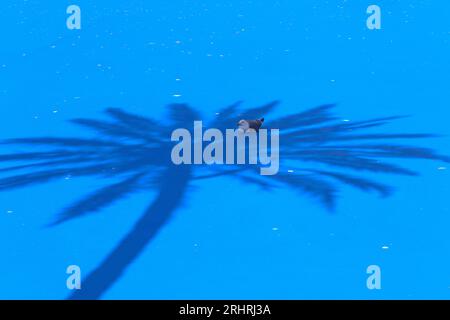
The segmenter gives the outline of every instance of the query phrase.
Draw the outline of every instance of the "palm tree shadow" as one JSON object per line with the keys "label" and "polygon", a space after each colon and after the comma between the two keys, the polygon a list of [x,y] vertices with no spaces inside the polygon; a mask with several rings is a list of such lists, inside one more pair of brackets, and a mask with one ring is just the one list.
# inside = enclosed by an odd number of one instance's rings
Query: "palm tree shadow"
{"label": "palm tree shadow", "polygon": [[[347,185],[365,191],[374,191],[383,197],[391,194],[391,187],[362,176],[363,172],[410,175],[417,174],[402,166],[386,162],[385,158],[438,160],[448,162],[450,158],[435,153],[432,149],[392,143],[399,140],[436,137],[431,134],[406,134],[364,133],[366,129],[379,127],[401,117],[387,117],[355,122],[343,122],[332,112],[334,105],[324,105],[298,113],[267,121],[268,128],[280,128],[280,151],[281,167],[285,161],[297,164],[288,171],[284,170],[273,176],[260,176],[256,165],[174,165],[170,157],[173,143],[170,139],[171,132],[178,127],[191,130],[193,121],[200,119],[200,115],[187,104],[168,105],[168,121],[160,121],[130,113],[120,109],[106,109],[109,120],[75,119],[72,123],[95,131],[97,135],[93,138],[69,138],[47,137],[12,139],[4,141],[5,145],[24,145],[28,148],[37,147],[38,151],[0,155],[0,163],[13,163],[0,169],[0,191],[42,183],[63,177],[95,176],[100,178],[117,180],[79,200],[61,212],[48,226],[54,226],[99,211],[132,194],[149,190],[157,190],[157,196],[134,226],[97,268],[83,280],[83,289],[75,291],[69,299],[98,299],[114,284],[169,220],[176,209],[182,206],[192,181],[223,176],[232,176],[245,183],[256,184],[264,190],[286,187],[312,197],[330,211],[334,209],[340,185]],[[239,119],[252,119],[267,115],[279,105],[277,101],[255,108],[241,110],[239,102],[225,108],[209,123],[208,127],[222,129],[233,128]]]}

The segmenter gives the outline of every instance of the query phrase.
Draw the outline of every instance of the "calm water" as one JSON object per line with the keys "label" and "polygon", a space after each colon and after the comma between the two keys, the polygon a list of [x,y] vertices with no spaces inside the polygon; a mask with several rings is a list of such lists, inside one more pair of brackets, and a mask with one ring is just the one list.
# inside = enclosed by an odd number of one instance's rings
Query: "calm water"
{"label": "calm water", "polygon": [[[239,1],[83,1],[5,1],[0,4],[0,138],[39,137],[71,137],[90,140],[108,137],[112,142],[129,143],[123,136],[97,133],[67,121],[75,118],[108,119],[103,110],[112,107],[158,121],[150,128],[157,132],[170,121],[167,104],[186,103],[202,115],[196,117],[205,121],[221,118],[221,109],[241,100],[243,110],[280,100],[274,112],[258,115],[265,118],[267,127],[277,118],[325,104],[338,103],[332,112],[340,124],[386,116],[409,115],[363,133],[393,134],[420,133],[443,134],[435,138],[362,140],[351,143],[390,144],[432,148],[439,154],[449,155],[447,134],[450,102],[450,5],[442,1]],[[125,262],[125,272],[109,283],[102,299],[313,299],[450,298],[449,165],[442,159],[375,158],[420,173],[416,176],[394,174],[362,168],[336,167],[331,170],[392,186],[394,192],[386,198],[337,181],[332,184],[336,192],[335,211],[328,210],[318,198],[298,190],[296,182],[269,189],[231,172],[208,179],[190,179],[180,195],[179,186],[185,173],[144,166],[168,155],[155,150],[142,163],[145,172],[161,171],[153,180],[145,181],[146,187],[128,191],[122,198],[113,187],[92,200],[88,195],[129,178],[130,174],[99,176],[93,173],[77,176],[68,164],[1,172],[0,189],[0,299],[65,299],[73,292],[66,287],[68,265],[80,266],[82,282],[120,243],[152,203],[172,213],[172,217],[137,255]],[[66,145],[3,144],[1,155],[71,149]],[[301,168],[325,168],[322,162],[295,162],[295,158],[282,159],[279,176],[306,175]],[[368,30],[366,8],[372,2],[381,8],[381,30]],[[81,30],[68,30],[66,8],[73,3],[81,8]],[[366,268],[376,264],[381,270],[381,289],[368,290]],[[84,214],[55,226],[48,226],[76,201]],[[102,153],[105,159],[116,159],[115,166],[125,162],[128,170],[135,170],[128,151],[120,148],[117,154]],[[29,155],[20,161],[1,161],[1,168],[53,160]],[[89,154],[97,148],[73,149]],[[196,177],[209,171],[192,173]],[[101,269],[94,280],[102,278]],[[106,198],[118,199],[107,204]],[[51,172],[48,177],[38,172]],[[233,128],[236,118],[228,126]]]}

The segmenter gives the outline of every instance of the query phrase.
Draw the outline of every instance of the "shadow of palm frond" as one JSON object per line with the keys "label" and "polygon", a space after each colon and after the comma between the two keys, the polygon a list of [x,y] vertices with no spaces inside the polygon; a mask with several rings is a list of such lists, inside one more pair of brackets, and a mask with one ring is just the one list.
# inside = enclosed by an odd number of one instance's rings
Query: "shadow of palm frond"
{"label": "shadow of palm frond", "polygon": [[[381,126],[402,117],[387,117],[355,122],[343,122],[332,112],[334,105],[324,105],[298,113],[267,121],[267,127],[280,129],[280,166],[289,161],[289,170],[283,170],[276,175],[268,176],[259,176],[259,167],[254,165],[173,165],[170,155],[174,143],[170,140],[171,132],[177,128],[192,128],[193,120],[200,120],[200,115],[187,104],[168,105],[169,120],[164,122],[130,113],[120,109],[106,109],[109,120],[85,119],[75,119],[72,123],[94,131],[96,135],[91,138],[37,137],[5,140],[3,144],[25,145],[28,149],[34,147],[39,151],[0,155],[0,163],[13,163],[0,168],[0,191],[44,183],[67,176],[74,177],[89,176],[114,180],[66,208],[49,225],[54,226],[98,211],[137,192],[155,190],[158,194],[134,226],[117,246],[83,282],[83,289],[72,294],[71,299],[99,299],[121,276],[131,262],[135,260],[157,233],[170,219],[175,210],[182,205],[190,183],[197,180],[216,178],[222,176],[232,176],[243,182],[258,185],[264,190],[286,187],[311,196],[329,210],[333,210],[340,183],[365,191],[374,191],[384,197],[391,193],[391,187],[362,176],[363,172],[410,175],[417,174],[411,170],[383,160],[387,158],[429,159],[448,162],[450,158],[438,154],[431,149],[392,143],[396,140],[436,137],[431,134],[404,134],[364,133],[363,130]],[[242,109],[239,102],[225,108],[209,123],[208,127],[222,129],[233,128],[239,119],[251,119],[265,116],[275,109],[279,102],[275,101],[257,108]]]}

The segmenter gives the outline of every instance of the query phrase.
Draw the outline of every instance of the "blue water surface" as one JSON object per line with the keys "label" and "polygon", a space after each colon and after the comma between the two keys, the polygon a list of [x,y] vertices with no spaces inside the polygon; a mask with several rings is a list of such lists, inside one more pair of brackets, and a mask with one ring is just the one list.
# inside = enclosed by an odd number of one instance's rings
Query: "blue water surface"
{"label": "blue water surface", "polygon": [[[0,5],[0,139],[27,137],[92,137],[90,132],[67,121],[78,117],[103,119],[105,108],[117,108],[166,123],[169,103],[186,103],[199,112],[205,121],[217,117],[220,109],[240,100],[244,109],[259,106],[275,100],[281,101],[275,111],[264,116],[269,127],[271,119],[329,103],[337,103],[334,113],[342,120],[356,121],[385,116],[409,115],[377,129],[381,133],[436,133],[443,137],[409,140],[409,145],[433,148],[440,154],[449,155],[447,134],[450,113],[450,3],[443,1],[396,0],[260,1],[103,0],[22,1],[4,0]],[[317,200],[288,187],[267,190],[229,175],[193,181],[172,218],[101,298],[110,299],[450,299],[449,174],[448,164],[441,160],[414,160],[404,158],[394,162],[421,174],[414,176],[368,172],[367,176],[394,187],[393,194],[385,198],[340,184],[335,211],[328,210]],[[147,207],[159,196],[156,188],[133,193],[117,202],[97,211],[52,227],[48,226],[63,209],[106,184],[96,176],[79,177],[62,176],[47,183],[32,184],[22,188],[0,188],[0,299],[65,299],[72,293],[66,286],[68,265],[80,265],[83,278],[96,268],[133,227]],[[66,9],[71,3],[81,7],[81,30],[68,30]],[[381,8],[381,30],[368,30],[366,8],[375,3]],[[366,285],[368,265],[378,265],[381,269],[381,290],[369,290]],[[28,152],[29,145],[1,145],[1,154]],[[283,165],[279,171],[286,173],[289,168]]]}

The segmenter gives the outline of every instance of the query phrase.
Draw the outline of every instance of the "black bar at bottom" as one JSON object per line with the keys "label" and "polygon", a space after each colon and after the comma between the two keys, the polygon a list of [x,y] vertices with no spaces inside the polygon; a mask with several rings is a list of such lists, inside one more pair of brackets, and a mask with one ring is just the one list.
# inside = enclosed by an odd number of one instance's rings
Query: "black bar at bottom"
{"label": "black bar at bottom", "polygon": [[[140,315],[131,319],[208,319],[309,319],[314,319],[324,315],[357,315],[361,320],[369,316],[377,316],[384,317],[391,312],[392,307],[399,307],[403,316],[409,313],[417,315],[417,311],[437,312],[437,307],[443,307],[447,310],[450,305],[449,300],[432,301],[416,300],[114,300],[92,301],[71,301],[31,300],[11,301],[0,301],[0,307],[4,310],[11,306],[15,316],[23,311],[36,311],[41,307],[46,312],[53,310],[64,310],[74,316],[80,316],[91,315],[93,311],[121,314],[120,319],[129,320],[128,315]],[[63,307],[57,309],[53,306]]]}

